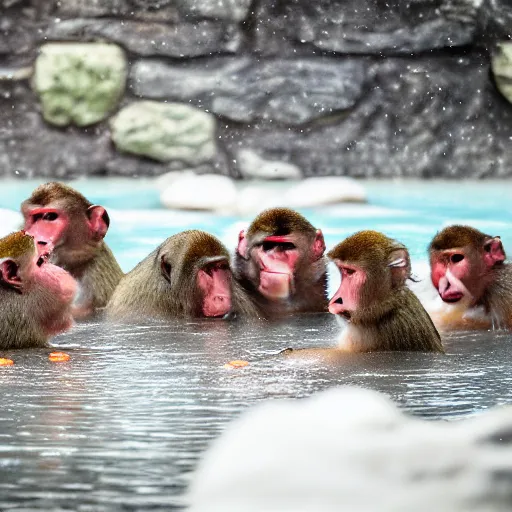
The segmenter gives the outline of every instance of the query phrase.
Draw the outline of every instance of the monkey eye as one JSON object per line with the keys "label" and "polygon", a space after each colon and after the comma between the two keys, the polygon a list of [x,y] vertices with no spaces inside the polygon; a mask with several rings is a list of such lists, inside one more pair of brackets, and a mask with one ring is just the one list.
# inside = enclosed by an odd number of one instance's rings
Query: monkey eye
{"label": "monkey eye", "polygon": [[346,268],[345,271],[347,275],[353,275],[355,272],[355,270],[350,268]]}
{"label": "monkey eye", "polygon": [[462,254],[453,254],[452,256],[451,254],[450,261],[453,263],[457,263],[463,260],[464,259],[464,255]]}
{"label": "monkey eye", "polygon": [[296,249],[296,247],[293,243],[289,242],[281,242],[265,241],[262,243],[262,247],[265,252],[267,252],[273,249],[282,250],[280,251],[292,250]]}
{"label": "monkey eye", "polygon": [[37,222],[39,220],[43,217],[43,214],[39,213],[37,214],[32,215],[33,222]]}
{"label": "monkey eye", "polygon": [[55,212],[47,212],[49,213],[45,213],[42,217],[43,220],[52,221],[56,220],[58,218],[58,214]]}

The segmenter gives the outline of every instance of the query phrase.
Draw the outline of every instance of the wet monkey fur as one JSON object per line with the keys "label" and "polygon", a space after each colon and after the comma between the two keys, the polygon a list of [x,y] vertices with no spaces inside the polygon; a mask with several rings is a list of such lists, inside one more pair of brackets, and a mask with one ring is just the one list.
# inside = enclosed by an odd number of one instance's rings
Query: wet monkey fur
{"label": "wet monkey fur", "polygon": [[71,307],[77,288],[77,283],[68,272],[48,262],[45,256],[39,255],[32,236],[19,231],[0,239],[0,349],[46,347],[50,337],[65,331],[73,325]]}
{"label": "wet monkey fur", "polygon": [[327,310],[327,278],[326,261],[324,257],[325,245],[322,232],[314,227],[299,213],[287,208],[271,208],[258,215],[246,231],[241,231],[234,259],[234,272],[237,279],[266,318],[274,318],[294,313],[323,312]]}
{"label": "wet monkey fur", "polygon": [[258,312],[239,285],[232,277],[228,251],[217,238],[205,232],[197,230],[190,230],[176,234],[165,241],[122,279],[107,307],[107,316],[110,320],[131,321],[140,318],[150,318],[165,319],[179,317],[223,317],[231,312],[245,318],[259,318]]}
{"label": "wet monkey fur", "polygon": [[439,232],[430,243],[429,250],[432,282],[443,302],[443,310],[432,315],[440,328],[450,329],[467,328],[503,328],[512,329],[512,266],[506,262],[506,255],[500,238],[486,234],[470,226],[452,225]]}
{"label": "wet monkey fur", "polygon": [[344,325],[338,347],[329,349],[284,350],[283,355],[293,357],[318,357],[335,361],[344,352],[403,351],[444,352],[441,339],[431,319],[416,296],[406,285],[406,281],[410,276],[410,260],[407,247],[377,231],[361,231],[349,237],[337,245],[328,253],[328,257],[333,260],[341,274],[341,285],[329,302],[329,311],[337,316]]}
{"label": "wet monkey fur", "polygon": [[409,253],[404,245],[376,231],[367,230],[356,233],[333,248],[328,255],[340,271],[342,279],[339,289],[331,299],[329,305],[329,311],[347,320],[347,326],[340,341],[340,347],[354,351],[388,350],[393,351],[413,350],[418,351],[443,351],[440,337],[432,321],[417,297],[406,285],[406,281],[410,276],[411,270]]}
{"label": "wet monkey fur", "polygon": [[121,278],[123,273],[111,251],[103,240],[108,230],[110,221],[107,211],[101,206],[92,204],[81,194],[69,186],[56,182],[50,182],[37,187],[29,198],[22,203],[21,210],[25,220],[25,231],[34,237],[41,254],[50,253],[50,261],[68,271],[78,282],[79,290],[74,307],[74,315],[78,318],[90,316],[98,309],[105,307]]}

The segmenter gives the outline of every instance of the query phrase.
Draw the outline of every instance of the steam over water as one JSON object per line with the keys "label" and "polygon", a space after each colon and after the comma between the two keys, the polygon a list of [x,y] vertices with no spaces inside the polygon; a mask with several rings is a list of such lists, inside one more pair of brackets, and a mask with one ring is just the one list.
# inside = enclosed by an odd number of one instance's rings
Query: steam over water
{"label": "steam over water", "polygon": [[[0,354],[14,359],[15,366],[0,368],[0,511],[66,511],[97,512],[178,510],[186,505],[183,497],[190,474],[209,441],[218,436],[229,421],[250,405],[265,399],[304,397],[336,385],[357,385],[385,392],[410,414],[432,419],[452,420],[478,413],[492,406],[512,402],[512,334],[504,332],[464,332],[444,337],[447,354],[383,353],[346,355],[335,367],[317,361],[303,362],[270,356],[287,347],[333,346],[340,329],[332,315],[309,315],[275,324],[248,324],[212,320],[118,326],[97,322],[81,324],[53,342],[72,356],[67,363],[50,363],[47,350],[13,351]],[[503,239],[506,251],[512,252],[510,186],[505,184],[387,184],[369,185],[371,206],[336,206],[304,213],[325,232],[328,248],[356,230],[368,228],[381,230],[411,246],[414,272],[424,274],[427,243],[439,228],[451,222],[466,222]],[[104,204],[111,212],[112,224],[107,239],[126,271],[168,236],[183,229],[198,227],[218,235],[232,249],[245,219],[152,210],[136,196],[103,196],[106,190],[82,181],[76,185],[95,202]],[[32,190],[6,184],[9,203],[0,203],[0,207],[14,207]],[[223,364],[236,358],[252,361],[248,367],[237,370],[224,369]]]}

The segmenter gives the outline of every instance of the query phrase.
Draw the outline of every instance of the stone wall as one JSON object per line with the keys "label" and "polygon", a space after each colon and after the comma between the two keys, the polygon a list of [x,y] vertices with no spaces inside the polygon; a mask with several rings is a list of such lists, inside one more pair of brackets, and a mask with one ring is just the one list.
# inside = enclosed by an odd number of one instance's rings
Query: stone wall
{"label": "stone wall", "polygon": [[512,175],[512,107],[505,96],[512,97],[512,51],[507,43],[512,33],[512,4],[505,0],[103,0],[0,0],[0,175],[45,175],[59,178],[80,175],[158,175],[177,168],[241,176],[249,172],[247,162],[283,162],[298,167],[303,175],[346,175],[360,177],[503,177]]}

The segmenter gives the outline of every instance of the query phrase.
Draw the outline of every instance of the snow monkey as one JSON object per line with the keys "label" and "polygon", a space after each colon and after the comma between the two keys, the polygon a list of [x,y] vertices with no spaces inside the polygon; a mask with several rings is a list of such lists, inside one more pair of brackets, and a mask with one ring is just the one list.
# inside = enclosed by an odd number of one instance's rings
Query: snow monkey
{"label": "snow monkey", "polygon": [[260,213],[254,220],[246,231],[241,231],[234,261],[234,272],[237,279],[266,318],[275,318],[294,313],[319,312],[327,311],[327,274],[326,261],[324,257],[325,245],[322,232],[314,227],[299,213],[287,208],[271,208]]}
{"label": "snow monkey", "polygon": [[122,271],[111,251],[103,240],[108,230],[110,221],[107,211],[101,206],[92,204],[81,194],[69,186],[56,182],[50,182],[37,187],[29,198],[22,203],[21,210],[25,219],[25,231],[34,237],[41,253],[49,253],[51,262],[68,271],[78,282],[79,290],[74,307],[74,316],[79,319],[92,315],[97,309],[105,307],[123,275]]}
{"label": "snow monkey", "polygon": [[155,318],[166,319],[176,317],[222,317],[233,312],[243,317],[257,318],[259,314],[240,286],[232,277],[228,251],[217,238],[205,232],[197,230],[189,230],[177,234],[167,239],[121,280],[107,307],[107,317],[112,320],[132,321],[142,318]]}
{"label": "snow monkey", "polygon": [[429,247],[431,271],[431,279],[443,302],[443,309],[433,317],[439,328],[449,329],[466,328],[488,328],[492,327],[512,329],[512,266],[505,262],[506,256],[500,237],[485,234],[475,228],[459,225],[452,225],[439,232],[433,239]]}
{"label": "snow monkey", "polygon": [[0,349],[46,347],[49,338],[70,328],[73,322],[71,310],[77,287],[77,283],[70,274],[61,268],[48,262],[46,255],[38,253],[33,237],[22,231],[18,231],[0,239]]}

